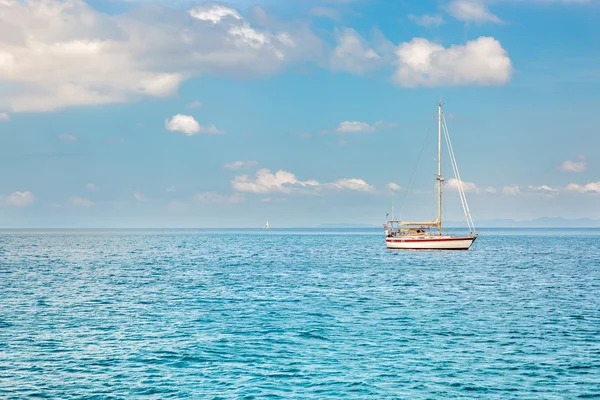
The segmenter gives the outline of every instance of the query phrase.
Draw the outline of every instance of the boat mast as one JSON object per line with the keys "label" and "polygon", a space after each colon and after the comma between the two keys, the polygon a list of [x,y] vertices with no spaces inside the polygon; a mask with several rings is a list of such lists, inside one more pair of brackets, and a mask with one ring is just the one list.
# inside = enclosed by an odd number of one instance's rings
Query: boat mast
{"label": "boat mast", "polygon": [[442,105],[441,100],[438,104],[438,171],[437,175],[438,187],[438,213],[437,222],[438,232],[441,236],[442,228],[442,190],[442,185],[443,179],[441,175],[442,169],[441,154],[442,132],[442,120],[443,116],[442,111]]}
{"label": "boat mast", "polygon": [[390,219],[394,220],[396,219],[395,216],[395,191],[393,187],[392,188],[392,218]]}

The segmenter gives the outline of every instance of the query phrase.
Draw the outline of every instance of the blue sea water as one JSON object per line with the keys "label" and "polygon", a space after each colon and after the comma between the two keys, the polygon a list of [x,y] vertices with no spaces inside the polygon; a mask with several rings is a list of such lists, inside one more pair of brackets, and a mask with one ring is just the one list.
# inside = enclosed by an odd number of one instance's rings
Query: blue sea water
{"label": "blue sea water", "polygon": [[33,397],[64,399],[89,398],[199,399],[278,398],[326,399],[511,398],[600,398],[600,230],[485,230],[469,252],[418,252],[386,250],[381,230],[359,230],[181,231],[12,231],[0,233],[0,399],[19,399]]}

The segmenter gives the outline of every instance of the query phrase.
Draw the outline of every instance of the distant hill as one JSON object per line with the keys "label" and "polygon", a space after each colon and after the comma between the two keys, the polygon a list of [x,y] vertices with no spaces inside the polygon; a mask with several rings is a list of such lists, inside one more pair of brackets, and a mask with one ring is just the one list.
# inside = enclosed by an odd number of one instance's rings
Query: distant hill
{"label": "distant hill", "polygon": [[[519,221],[508,219],[495,219],[475,221],[475,226],[482,228],[489,227],[491,228],[496,227],[515,228],[519,227],[526,228],[591,228],[600,227],[600,220],[586,218],[574,219],[567,219],[559,217],[545,217],[532,220]],[[452,226],[461,226],[465,223],[453,222],[448,222],[447,225]]]}
{"label": "distant hill", "polygon": [[[573,219],[567,219],[559,217],[546,217],[537,219],[520,221],[509,219],[492,219],[475,221],[476,228],[600,228],[600,220],[587,218]],[[340,229],[363,228],[378,228],[382,225],[341,223],[335,224],[323,224],[316,226],[319,228],[336,228]],[[445,221],[445,227],[466,227],[465,221]]]}
{"label": "distant hill", "polygon": [[348,223],[344,224],[345,223],[340,223],[338,224],[324,224],[318,225],[318,228],[340,228],[344,229],[351,228],[376,228],[379,226],[367,224],[352,224]]}

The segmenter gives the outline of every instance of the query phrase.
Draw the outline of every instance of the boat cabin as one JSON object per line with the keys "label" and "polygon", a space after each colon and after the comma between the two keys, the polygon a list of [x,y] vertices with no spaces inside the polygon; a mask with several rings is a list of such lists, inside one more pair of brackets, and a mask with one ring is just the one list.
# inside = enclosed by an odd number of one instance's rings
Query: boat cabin
{"label": "boat cabin", "polygon": [[420,226],[406,226],[406,224],[399,221],[388,221],[388,223],[384,225],[385,233],[386,237],[414,236],[430,236],[430,226],[424,224]]}

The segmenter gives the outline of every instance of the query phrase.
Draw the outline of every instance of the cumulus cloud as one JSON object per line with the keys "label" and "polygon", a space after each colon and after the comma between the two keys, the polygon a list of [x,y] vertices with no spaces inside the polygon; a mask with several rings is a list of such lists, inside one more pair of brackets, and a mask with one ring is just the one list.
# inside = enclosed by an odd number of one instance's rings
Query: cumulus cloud
{"label": "cumulus cloud", "polygon": [[439,26],[444,22],[442,17],[438,15],[430,15],[426,14],[419,16],[410,14],[408,18],[417,25],[428,28],[430,27]]}
{"label": "cumulus cloud", "polygon": [[365,181],[361,179],[351,178],[353,179],[342,179],[338,180],[331,184],[329,184],[336,188],[352,190],[357,191],[370,192],[374,190],[374,187],[370,185]]}
{"label": "cumulus cloud", "polygon": [[93,191],[99,190],[98,189],[98,188],[95,184],[91,183],[87,183],[89,184],[86,184],[86,190]]}
{"label": "cumulus cloud", "polygon": [[341,134],[354,133],[371,133],[376,131],[395,127],[398,124],[382,121],[378,121],[371,125],[367,123],[359,121],[342,121],[336,128],[331,131],[321,131],[325,133],[330,132]]}
{"label": "cumulus cloud", "polygon": [[316,58],[322,51],[322,41],[311,32],[307,22],[280,23],[261,29],[252,26],[234,9],[216,4],[203,4],[186,11],[157,5],[136,7],[125,13],[104,13],[94,9],[81,0],[47,0],[26,2],[16,1],[0,1],[0,14],[3,22],[0,28],[0,83],[9,83],[0,96],[0,107],[14,112],[25,111],[48,111],[67,106],[101,104],[133,101],[143,97],[163,97],[175,94],[182,82],[190,77],[202,74],[238,76],[261,76],[276,73],[292,63]]}
{"label": "cumulus cloud", "polygon": [[197,108],[202,108],[204,104],[199,101],[194,101],[189,104],[188,103],[188,108],[196,109]]}
{"label": "cumulus cloud", "polygon": [[230,184],[235,191],[265,194],[270,193],[280,193],[289,194],[295,191],[299,191],[312,193],[316,193],[321,190],[326,189],[349,190],[367,192],[374,191],[373,187],[363,180],[354,178],[348,179],[340,179],[330,183],[321,183],[315,180],[300,181],[295,174],[286,171],[280,170],[274,174],[268,169],[260,169],[253,179],[247,175],[237,176]]}
{"label": "cumulus cloud", "polygon": [[363,122],[357,121],[343,121],[335,130],[336,132],[341,133],[356,133],[365,132],[369,133],[375,131],[375,127]]}
{"label": "cumulus cloud", "polygon": [[330,68],[335,71],[345,71],[360,75],[370,70],[381,66],[385,61],[384,57],[371,47],[367,41],[353,29],[347,28],[337,34],[337,45],[331,55],[330,64]]}
{"label": "cumulus cloud", "polygon": [[510,185],[512,186],[504,186],[502,189],[502,193],[506,195],[517,195],[520,193],[520,189],[519,186],[515,185]]}
{"label": "cumulus cloud", "polygon": [[238,12],[228,7],[217,4],[215,4],[208,7],[197,7],[191,10],[190,11],[190,15],[195,18],[200,20],[213,22],[211,23],[215,24],[219,23],[225,18],[230,18],[234,20],[242,20],[242,18]]}
{"label": "cumulus cloud", "polygon": [[4,112],[0,113],[0,121],[6,121],[10,120],[10,117],[8,113]]}
{"label": "cumulus cloud", "polygon": [[528,190],[534,193],[542,194],[547,195],[555,195],[559,193],[559,190],[551,187],[547,185],[542,185],[540,186],[528,186]]}
{"label": "cumulus cloud", "polygon": [[511,61],[507,53],[498,41],[490,37],[481,37],[462,45],[455,45],[447,48],[423,38],[416,38],[409,42],[402,43],[397,49],[398,65],[394,78],[395,82],[403,86],[411,87],[424,86],[453,86],[473,84],[480,85],[501,85],[509,82],[513,70]]}
{"label": "cumulus cloud", "polygon": [[397,184],[392,182],[387,184],[386,187],[387,188],[391,190],[397,191],[401,189],[401,187]]}
{"label": "cumulus cloud", "polygon": [[[479,194],[486,193],[495,193],[496,189],[492,187],[479,187],[474,183],[470,182],[462,181],[462,185],[465,192],[470,192]],[[454,178],[451,178],[446,181],[446,188],[453,190],[458,190],[459,186],[458,180]]]}
{"label": "cumulus cloud", "polygon": [[453,0],[447,5],[447,10],[450,15],[457,19],[465,22],[484,23],[484,22],[501,23],[502,21],[495,15],[490,12],[485,3],[484,0]]}
{"label": "cumulus cloud", "polygon": [[598,182],[594,182],[583,185],[576,184],[574,183],[570,183],[566,188],[567,191],[571,191],[576,192],[583,193],[600,194],[600,181]]}
{"label": "cumulus cloud", "polygon": [[255,161],[234,161],[234,162],[223,164],[223,168],[231,170],[236,170],[240,169],[247,168],[254,166],[257,164]]}
{"label": "cumulus cloud", "polygon": [[[490,38],[479,39],[464,46],[455,46],[445,49],[421,39],[403,44],[397,49],[378,32],[370,42],[350,28],[336,31],[336,44],[330,47],[312,32],[309,22],[297,21],[281,22],[267,16],[263,10],[255,11],[257,24],[253,25],[237,10],[223,5],[204,3],[187,10],[164,7],[157,4],[135,7],[123,13],[106,13],[96,10],[81,0],[46,0],[42,1],[0,1],[0,13],[3,23],[0,27],[0,82],[5,88],[0,95],[0,108],[11,112],[34,111],[49,111],[70,106],[130,102],[145,97],[162,97],[175,95],[184,80],[201,75],[259,77],[275,74],[289,66],[310,61],[333,70],[361,74],[393,62],[397,51],[399,68],[395,78],[398,83],[408,86],[423,86],[469,84],[499,84],[507,82],[511,73],[510,61],[499,43]],[[460,4],[452,6],[455,15],[472,18],[477,13]],[[434,25],[440,21],[436,16],[413,17],[416,23]],[[324,9],[316,9],[323,15],[329,13]]]}
{"label": "cumulus cloud", "polygon": [[565,161],[561,163],[559,169],[566,172],[585,172],[587,169],[587,165],[585,157],[582,155],[577,156],[579,161],[577,161],[565,160]]}
{"label": "cumulus cloud", "polygon": [[208,127],[202,126],[191,116],[181,114],[177,114],[170,119],[165,119],[165,128],[170,131],[178,131],[183,133],[187,136],[191,136],[202,133],[207,134],[222,134],[226,132],[217,129],[214,125],[206,126]]}
{"label": "cumulus cloud", "polygon": [[69,204],[76,207],[89,208],[94,206],[96,204],[91,200],[90,199],[83,197],[73,196],[68,199],[68,204]]}
{"label": "cumulus cloud", "polygon": [[68,134],[62,134],[58,136],[59,140],[66,142],[70,142],[77,141],[78,139],[76,136]]}
{"label": "cumulus cloud", "polygon": [[241,192],[266,193],[280,192],[285,193],[291,193],[293,187],[319,186],[318,182],[313,180],[305,181],[301,181],[292,173],[280,170],[274,174],[268,169],[261,169],[256,174],[255,179],[251,179],[248,175],[236,176],[231,185],[234,190]]}
{"label": "cumulus cloud", "polygon": [[34,194],[28,191],[23,192],[15,192],[9,195],[5,196],[0,196],[0,205],[8,206],[21,207],[27,206],[32,204],[35,200]]}

